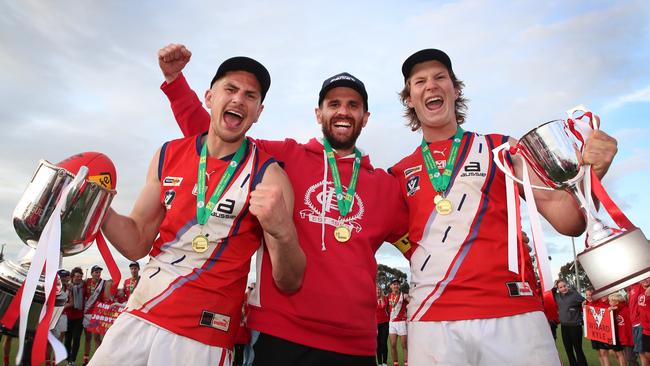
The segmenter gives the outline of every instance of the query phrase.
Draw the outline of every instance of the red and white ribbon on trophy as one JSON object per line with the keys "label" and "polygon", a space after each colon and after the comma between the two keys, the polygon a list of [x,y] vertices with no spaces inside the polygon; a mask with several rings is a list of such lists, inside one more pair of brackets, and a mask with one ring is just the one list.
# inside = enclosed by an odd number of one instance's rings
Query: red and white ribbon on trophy
{"label": "red and white ribbon on trophy", "polygon": [[[24,282],[14,297],[0,323],[8,329],[12,329],[19,317],[19,345],[15,364],[20,364],[22,360],[29,312],[41,274],[45,268],[45,300],[39,316],[39,323],[35,333],[31,359],[32,365],[42,365],[45,361],[45,353],[48,340],[54,350],[55,360],[57,364],[67,357],[66,349],[56,337],[49,331],[54,308],[57,289],[57,273],[61,263],[61,213],[66,206],[70,190],[78,184],[80,179],[85,179],[88,170],[85,166],[80,168],[74,180],[65,187],[42,232],[34,253],[33,259]],[[109,270],[111,276],[114,280],[114,286],[118,285],[121,279],[120,271],[111,255],[102,233],[98,231],[96,237],[98,248]]]}

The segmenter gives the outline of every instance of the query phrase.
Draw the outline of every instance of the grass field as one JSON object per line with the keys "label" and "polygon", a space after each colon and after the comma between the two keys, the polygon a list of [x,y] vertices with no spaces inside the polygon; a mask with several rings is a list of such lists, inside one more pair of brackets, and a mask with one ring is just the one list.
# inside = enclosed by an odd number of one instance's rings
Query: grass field
{"label": "grass field", "polygon": [[[583,338],[583,349],[589,365],[598,366],[599,363],[596,351],[591,348],[591,342],[587,339]],[[556,344],[560,357],[562,365],[569,365],[565,350],[562,344],[560,330],[558,327],[558,338]],[[15,356],[17,349],[17,341],[13,340],[10,357],[10,365],[14,365]],[[79,349],[76,365],[81,365],[83,356],[84,338],[82,335],[80,351]],[[397,345],[400,360],[402,360],[402,350],[398,340],[398,347]],[[614,356],[610,354],[610,359],[613,365],[617,365]],[[392,366],[392,359],[389,352],[389,359],[388,365]],[[95,348],[91,349],[91,355],[94,349]],[[403,362],[400,362],[400,366],[402,366]],[[63,366],[65,363],[61,363]]]}

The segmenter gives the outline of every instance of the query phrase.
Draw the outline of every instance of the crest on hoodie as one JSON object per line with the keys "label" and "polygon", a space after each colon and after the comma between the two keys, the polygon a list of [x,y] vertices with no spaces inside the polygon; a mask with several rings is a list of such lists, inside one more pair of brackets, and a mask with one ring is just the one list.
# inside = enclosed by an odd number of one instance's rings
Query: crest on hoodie
{"label": "crest on hoodie", "polygon": [[[311,186],[306,190],[304,198],[304,205],[309,208],[300,211],[300,219],[307,219],[311,222],[318,223],[323,223],[335,227],[343,225],[352,231],[359,232],[363,229],[359,223],[365,212],[364,204],[359,195],[355,192],[350,210],[345,217],[341,217],[339,213],[335,189],[332,181],[327,181],[325,187],[323,187],[323,180]],[[343,191],[347,192],[347,186],[342,186]]]}

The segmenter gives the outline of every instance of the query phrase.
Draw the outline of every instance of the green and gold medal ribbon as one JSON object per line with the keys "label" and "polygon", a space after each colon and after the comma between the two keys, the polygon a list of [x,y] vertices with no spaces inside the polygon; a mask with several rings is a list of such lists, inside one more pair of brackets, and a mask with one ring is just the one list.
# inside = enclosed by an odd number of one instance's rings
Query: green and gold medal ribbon
{"label": "green and gold medal ribbon", "polygon": [[435,190],[441,195],[448,187],[450,182],[453,169],[457,158],[460,145],[464,131],[459,125],[454,136],[452,146],[442,175],[437,167],[428,145],[424,138],[422,139],[421,146],[422,155],[424,160],[428,176]]}
{"label": "green and gold medal ribbon", "polygon": [[198,170],[197,191],[197,220],[199,225],[204,225],[207,221],[216,204],[221,197],[225,189],[228,184],[247,149],[248,142],[245,138],[227,167],[212,195],[209,202],[205,203],[205,195],[207,190],[206,185],[206,173],[207,151],[207,137],[200,154]]}
{"label": "green and gold medal ribbon", "polygon": [[354,149],[355,157],[352,175],[345,195],[343,194],[340,176],[336,161],[335,155],[331,146],[325,137],[323,143],[330,168],[337,197],[338,208],[341,216],[345,217],[350,210],[354,196],[360,168],[361,158],[361,152],[356,148]]}

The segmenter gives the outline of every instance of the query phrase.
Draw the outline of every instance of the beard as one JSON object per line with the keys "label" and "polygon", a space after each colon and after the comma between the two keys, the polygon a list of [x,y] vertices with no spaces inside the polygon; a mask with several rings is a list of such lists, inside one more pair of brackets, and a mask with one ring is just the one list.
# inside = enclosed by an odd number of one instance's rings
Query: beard
{"label": "beard", "polygon": [[329,126],[333,125],[330,123],[322,123],[322,131],[324,136],[328,141],[334,150],[348,149],[352,149],[355,145],[358,138],[361,132],[361,123],[353,123],[353,130],[351,135],[347,137],[343,138],[336,137],[332,132]]}

